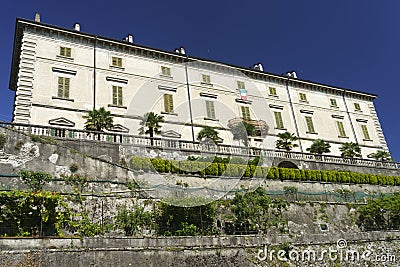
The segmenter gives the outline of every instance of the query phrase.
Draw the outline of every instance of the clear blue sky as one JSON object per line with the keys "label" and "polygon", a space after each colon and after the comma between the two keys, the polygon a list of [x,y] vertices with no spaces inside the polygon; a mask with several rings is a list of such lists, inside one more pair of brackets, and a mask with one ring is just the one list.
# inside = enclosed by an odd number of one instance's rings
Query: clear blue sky
{"label": "clear blue sky", "polygon": [[134,1],[130,0],[98,1],[71,0],[67,1],[33,0],[9,0],[3,2],[0,11],[1,36],[0,43],[0,120],[11,121],[14,93],[8,89],[15,22],[16,16],[33,20],[35,12],[40,12],[43,22],[64,27],[71,27],[76,22],[80,22],[82,31],[118,39],[122,39],[128,33],[133,33],[136,43],[167,50],[183,45],[190,55],[224,62],[247,67],[261,60],[266,71],[281,74],[289,70],[296,70],[300,78],[366,92],[378,95],[375,105],[390,149],[396,161],[400,161],[400,152],[398,138],[400,134],[400,127],[397,114],[399,106],[400,90],[398,81],[400,57],[400,0],[373,1],[357,0],[347,0],[323,1],[319,0],[253,1]]}

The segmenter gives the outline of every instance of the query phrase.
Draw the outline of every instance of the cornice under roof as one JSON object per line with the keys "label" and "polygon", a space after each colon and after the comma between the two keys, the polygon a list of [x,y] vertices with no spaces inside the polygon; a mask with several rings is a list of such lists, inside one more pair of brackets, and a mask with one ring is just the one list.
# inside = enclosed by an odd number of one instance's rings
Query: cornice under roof
{"label": "cornice under roof", "polygon": [[20,54],[23,25],[40,27],[44,29],[54,30],[94,40],[102,41],[110,43],[116,43],[123,46],[138,48],[167,55],[181,60],[198,61],[202,61],[206,63],[211,63],[218,64],[236,69],[257,80],[256,76],[265,76],[269,79],[278,80],[283,83],[289,82],[291,84],[297,84],[301,87],[313,87],[342,93],[348,95],[352,95],[373,100],[377,97],[377,95],[359,91],[324,84],[296,78],[296,79],[285,76],[262,71],[221,62],[202,58],[179,54],[171,51],[162,50],[124,41],[83,32],[39,22],[34,21],[21,18],[17,18],[16,22],[12,63],[9,88],[12,90],[16,90],[16,81],[18,73],[19,57]]}

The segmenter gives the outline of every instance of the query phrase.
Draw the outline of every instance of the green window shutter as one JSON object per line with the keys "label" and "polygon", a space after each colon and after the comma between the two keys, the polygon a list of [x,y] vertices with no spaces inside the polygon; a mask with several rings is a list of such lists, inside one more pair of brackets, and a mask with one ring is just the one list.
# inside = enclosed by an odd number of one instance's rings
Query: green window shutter
{"label": "green window shutter", "polygon": [[118,87],[118,105],[121,106],[122,106],[122,87]]}
{"label": "green window shutter", "polygon": [[361,110],[360,105],[359,103],[354,103],[355,110],[360,111]]}
{"label": "green window shutter", "polygon": [[122,67],[122,58],[118,57],[112,57],[112,66],[121,67]]}
{"label": "green window shutter", "polygon": [[122,87],[118,86],[113,86],[113,93],[112,91],[113,95],[112,97],[113,99],[113,105],[122,106]]}
{"label": "green window shutter", "polygon": [[203,73],[202,78],[202,82],[206,84],[211,84],[211,80],[209,75],[204,75]]}
{"label": "green window shutter", "polygon": [[339,136],[342,137],[346,137],[346,135],[344,127],[343,122],[339,121],[336,121],[338,130],[339,132]]}
{"label": "green window shutter", "polygon": [[64,98],[68,99],[69,98],[70,84],[70,78],[64,78]]}
{"label": "green window shutter", "polygon": [[244,82],[240,81],[237,81],[238,90],[239,89],[245,89],[245,85]]}
{"label": "green window shutter", "polygon": [[332,107],[337,107],[337,104],[336,99],[330,99],[330,103]]}
{"label": "green window shutter", "polygon": [[117,105],[117,86],[112,86],[112,101],[113,105]]}
{"label": "green window shutter", "polygon": [[206,105],[207,117],[210,118],[214,119],[216,118],[215,113],[214,102],[212,101],[206,101]]}
{"label": "green window shutter", "polygon": [[276,90],[276,88],[274,87],[269,87],[269,94],[272,95],[277,95]]}
{"label": "green window shutter", "polygon": [[364,137],[365,140],[371,140],[370,137],[368,130],[366,125],[362,124],[361,127]]}
{"label": "green window shutter", "polygon": [[285,128],[284,127],[282,116],[281,112],[274,112],[275,120],[276,124],[276,128],[281,129]]}
{"label": "green window shutter", "polygon": [[64,94],[64,78],[62,77],[58,77],[58,97],[62,98]]}
{"label": "green window shutter", "polygon": [[161,66],[162,75],[167,76],[171,76],[170,68],[163,66]]}
{"label": "green window shutter", "polygon": [[174,109],[173,102],[173,96],[170,94],[164,94],[164,106],[165,112],[169,113],[173,113]]}
{"label": "green window shutter", "polygon": [[309,133],[315,133],[314,125],[313,124],[312,117],[306,116],[305,119],[306,119],[307,129]]}
{"label": "green window shutter", "polygon": [[60,47],[60,54],[58,55],[66,57],[71,57],[71,48],[64,47]]}
{"label": "green window shutter", "polygon": [[251,120],[250,111],[249,107],[241,106],[242,118],[246,120]]}
{"label": "green window shutter", "polygon": [[306,102],[307,101],[307,97],[305,93],[299,93],[300,100]]}

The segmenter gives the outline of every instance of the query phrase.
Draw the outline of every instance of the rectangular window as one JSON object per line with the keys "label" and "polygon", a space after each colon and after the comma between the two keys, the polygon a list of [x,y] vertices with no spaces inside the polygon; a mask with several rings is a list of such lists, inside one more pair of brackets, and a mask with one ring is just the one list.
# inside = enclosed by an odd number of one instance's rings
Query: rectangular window
{"label": "rectangular window", "polygon": [[358,103],[354,103],[354,107],[356,111],[361,111],[360,104]]}
{"label": "rectangular window", "polygon": [[210,118],[214,119],[216,118],[215,113],[214,103],[215,102],[206,100],[205,103],[206,101],[206,107],[207,117]]}
{"label": "rectangular window", "polygon": [[307,97],[305,93],[299,93],[299,95],[300,101],[307,102]]}
{"label": "rectangular window", "polygon": [[238,90],[239,89],[245,89],[245,85],[244,82],[240,81],[237,81]]}
{"label": "rectangular window", "polygon": [[167,113],[173,113],[174,111],[173,99],[173,95],[171,94],[164,94],[164,111]]}
{"label": "rectangular window", "polygon": [[277,95],[276,88],[274,87],[269,87],[269,95],[276,96]]}
{"label": "rectangular window", "polygon": [[112,57],[112,66],[118,67],[122,67],[122,58],[118,57]]}
{"label": "rectangular window", "polygon": [[366,125],[362,124],[361,127],[364,137],[364,140],[371,140],[370,137],[368,130]]}
{"label": "rectangular window", "polygon": [[171,76],[171,71],[169,67],[161,66],[161,74],[164,76]]}
{"label": "rectangular window", "polygon": [[339,134],[339,137],[346,137],[346,134],[343,123],[342,121],[336,121],[337,126]]}
{"label": "rectangular window", "polygon": [[113,105],[122,106],[122,87],[120,86],[115,86],[111,87],[113,88]]}
{"label": "rectangular window", "polygon": [[69,98],[70,82],[70,78],[60,77],[58,77],[58,97],[61,98],[67,99]]}
{"label": "rectangular window", "polygon": [[276,128],[281,129],[285,128],[284,127],[282,116],[281,112],[274,112],[274,115],[276,124]]}
{"label": "rectangular window", "polygon": [[305,116],[307,127],[307,132],[310,133],[315,133],[314,125],[313,124],[312,117],[308,116]]}
{"label": "rectangular window", "polygon": [[202,74],[202,83],[207,84],[211,84],[210,76],[208,75],[206,75]]}
{"label": "rectangular window", "polygon": [[330,103],[331,107],[337,107],[337,103],[336,99],[330,99]]}
{"label": "rectangular window", "polygon": [[69,57],[71,57],[71,48],[64,47],[60,47],[60,56]]}
{"label": "rectangular window", "polygon": [[246,120],[251,120],[250,111],[249,107],[245,106],[241,106],[242,118]]}

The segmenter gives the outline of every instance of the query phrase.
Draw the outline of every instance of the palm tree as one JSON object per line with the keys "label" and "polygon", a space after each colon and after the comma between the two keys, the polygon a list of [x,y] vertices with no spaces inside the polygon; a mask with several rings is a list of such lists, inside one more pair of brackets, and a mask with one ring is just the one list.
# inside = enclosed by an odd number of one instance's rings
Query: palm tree
{"label": "palm tree", "polygon": [[221,138],[220,140],[219,133],[212,127],[208,126],[204,126],[197,136],[197,140],[201,142],[201,141],[206,140],[211,140],[215,143],[216,143],[220,142]]}
{"label": "palm tree", "polygon": [[88,115],[82,117],[87,120],[85,123],[85,129],[88,130],[99,131],[103,131],[103,129],[108,129],[112,127],[113,125],[113,118],[110,111],[106,111],[103,106],[98,109],[99,110],[93,109],[94,110],[88,112]]}
{"label": "palm tree", "polygon": [[343,157],[353,158],[356,157],[361,157],[361,149],[357,143],[349,142],[345,143],[343,143],[341,147],[338,149],[342,152],[341,155]]}
{"label": "palm tree", "polygon": [[331,145],[323,140],[319,139],[316,139],[309,148],[305,149],[311,153],[315,154],[319,154],[320,155],[324,153],[329,153]]}
{"label": "palm tree", "polygon": [[278,136],[279,139],[276,142],[276,148],[280,149],[284,149],[288,151],[289,151],[293,148],[298,146],[297,144],[293,144],[293,142],[298,140],[298,139],[294,134],[287,132],[283,132],[285,133],[279,133]]}
{"label": "palm tree", "polygon": [[243,122],[235,124],[235,125],[230,128],[234,140],[242,141],[243,142],[245,147],[248,147],[248,141],[249,141],[248,137],[256,134],[256,129],[253,125],[243,121]]}
{"label": "palm tree", "polygon": [[392,161],[392,159],[390,153],[386,151],[382,150],[379,150],[375,153],[369,154],[368,157],[373,158],[380,161],[384,162],[385,161]]}
{"label": "palm tree", "polygon": [[161,134],[161,130],[160,130],[162,126],[159,124],[164,122],[164,117],[153,112],[146,112],[141,119],[140,125],[142,126],[139,130],[139,134],[149,134],[151,141],[150,140],[152,147],[153,145],[153,140],[154,134],[158,134],[157,135]]}

